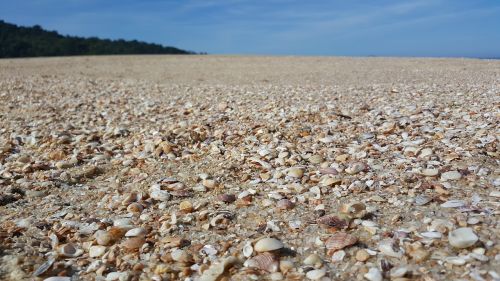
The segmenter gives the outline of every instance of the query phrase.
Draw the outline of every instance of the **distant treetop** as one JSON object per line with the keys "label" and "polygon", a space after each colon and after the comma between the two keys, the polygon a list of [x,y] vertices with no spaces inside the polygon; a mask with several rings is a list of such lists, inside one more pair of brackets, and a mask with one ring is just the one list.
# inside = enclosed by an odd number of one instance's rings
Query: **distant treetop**
{"label": "distant treetop", "polygon": [[148,43],[135,40],[131,41],[119,40],[100,39],[96,37],[87,38],[71,36],[64,36],[54,31],[48,31],[43,29],[39,24],[32,27],[23,27],[0,20],[0,58],[31,57],[54,56],[93,55],[143,54],[196,54],[196,53],[168,46],[163,46],[159,44]]}

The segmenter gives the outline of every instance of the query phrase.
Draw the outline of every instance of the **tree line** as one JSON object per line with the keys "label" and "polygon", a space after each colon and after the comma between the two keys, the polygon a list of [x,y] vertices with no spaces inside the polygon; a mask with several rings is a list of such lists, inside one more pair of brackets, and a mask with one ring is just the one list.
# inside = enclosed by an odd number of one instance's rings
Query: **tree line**
{"label": "tree line", "polygon": [[48,31],[37,25],[30,27],[23,27],[0,20],[0,58],[32,57],[51,56],[95,55],[141,54],[196,54],[196,53],[168,46],[134,40],[130,41],[120,39],[116,40],[102,39],[95,37],[86,38],[73,36],[67,36],[61,35],[55,31]]}

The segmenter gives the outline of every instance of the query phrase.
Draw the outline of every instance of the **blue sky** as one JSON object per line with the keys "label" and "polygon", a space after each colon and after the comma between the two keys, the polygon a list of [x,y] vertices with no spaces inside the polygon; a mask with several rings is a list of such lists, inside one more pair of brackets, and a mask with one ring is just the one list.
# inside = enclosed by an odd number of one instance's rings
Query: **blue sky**
{"label": "blue sky", "polygon": [[278,0],[255,1],[247,0],[187,0],[181,1],[163,0],[0,0],[0,19],[20,25],[32,25],[39,24],[44,28],[65,34],[117,39],[135,39],[215,54],[325,55],[358,56],[435,56],[500,57],[500,0],[334,0],[330,1]]}

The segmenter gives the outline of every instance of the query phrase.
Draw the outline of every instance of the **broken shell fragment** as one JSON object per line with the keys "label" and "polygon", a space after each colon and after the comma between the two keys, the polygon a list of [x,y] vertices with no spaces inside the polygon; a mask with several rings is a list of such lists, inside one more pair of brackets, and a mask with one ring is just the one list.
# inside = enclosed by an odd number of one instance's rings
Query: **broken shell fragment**
{"label": "broken shell fragment", "polygon": [[450,245],[451,245],[456,248],[467,248],[473,245],[479,240],[478,236],[474,233],[472,229],[467,227],[463,227],[465,228],[459,228],[449,233],[448,238]]}
{"label": "broken shell fragment", "polygon": [[333,215],[326,215],[317,219],[317,223],[323,225],[330,227],[339,228],[337,229],[347,228],[349,224],[346,220],[340,217]]}
{"label": "broken shell fragment", "polygon": [[387,256],[388,256],[396,258],[401,258],[403,255],[403,250],[396,246],[393,240],[391,239],[386,239],[379,242],[378,248],[381,253]]}
{"label": "broken shell fragment", "polygon": [[362,218],[367,214],[366,205],[360,202],[355,202],[351,203],[342,205],[341,209],[340,211],[348,216],[352,218]]}

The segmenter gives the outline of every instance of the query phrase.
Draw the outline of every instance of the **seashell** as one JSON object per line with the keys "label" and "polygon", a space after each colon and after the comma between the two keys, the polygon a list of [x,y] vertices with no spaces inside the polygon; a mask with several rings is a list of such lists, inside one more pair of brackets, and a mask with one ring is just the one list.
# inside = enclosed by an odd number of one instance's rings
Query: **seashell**
{"label": "seashell", "polygon": [[338,250],[340,250],[346,247],[350,246],[354,244],[358,241],[358,238],[354,236],[344,232],[338,232],[327,239],[325,243],[325,246],[328,250],[328,254],[330,255],[334,252]]}
{"label": "seashell", "polygon": [[218,200],[219,200],[225,203],[231,203],[235,201],[236,200],[236,196],[233,194],[222,194],[218,196]]}
{"label": "seashell", "polygon": [[449,233],[448,238],[450,245],[456,248],[467,248],[473,245],[479,240],[478,236],[474,233],[472,229],[467,227],[462,227],[464,228],[459,228]]}
{"label": "seashell", "polygon": [[105,246],[95,245],[96,246],[91,246],[89,249],[89,257],[98,257],[102,256],[105,252],[106,251],[106,247]]}
{"label": "seashell", "polygon": [[71,278],[70,277],[58,276],[53,276],[55,277],[50,277],[43,280],[44,281],[71,281]]}
{"label": "seashell", "polygon": [[249,257],[251,256],[253,252],[253,248],[250,242],[247,242],[243,247],[243,255],[248,258]]}
{"label": "seashell", "polygon": [[119,227],[111,227],[109,231],[98,230],[94,235],[98,244],[101,245],[105,246],[113,244],[117,241],[121,239],[127,230]]}
{"label": "seashell", "polygon": [[375,268],[370,268],[368,272],[362,276],[366,277],[364,278],[370,281],[382,281],[383,279],[382,273],[381,273],[379,269]]}
{"label": "seashell", "polygon": [[324,187],[338,185],[342,183],[342,178],[341,178],[338,176],[333,176],[335,177],[329,176],[323,176],[320,181],[319,184]]}
{"label": "seashell", "polygon": [[396,123],[395,122],[391,122],[387,121],[389,122],[384,122],[379,128],[379,130],[381,133],[388,134],[394,131],[396,127]]}
{"label": "seashell", "polygon": [[302,168],[298,167],[293,167],[288,169],[287,175],[294,178],[301,178],[303,176],[304,172],[304,170]]}
{"label": "seashell", "polygon": [[332,215],[326,215],[317,219],[317,223],[320,224],[325,225],[329,227],[332,227],[340,229],[349,227],[348,226],[348,222],[342,218]]}
{"label": "seashell", "polygon": [[402,267],[396,267],[391,269],[389,274],[391,278],[397,278],[405,276],[408,271],[408,268],[404,266],[400,266]]}
{"label": "seashell", "polygon": [[338,175],[338,171],[335,168],[329,167],[325,168],[321,168],[319,171],[321,174],[326,175]]}
{"label": "seashell", "polygon": [[357,162],[352,164],[347,168],[346,167],[345,172],[352,175],[355,174],[356,174],[366,169],[366,165],[360,162]]}
{"label": "seashell", "polygon": [[276,259],[274,255],[266,252],[258,255],[252,258],[245,261],[244,266],[247,267],[252,267],[267,271],[268,272],[276,272],[278,271],[279,263]]}
{"label": "seashell", "polygon": [[439,170],[437,169],[422,169],[421,172],[422,175],[430,177],[437,176],[439,174]]}
{"label": "seashell", "polygon": [[53,257],[49,257],[48,260],[41,265],[34,271],[33,276],[35,277],[39,276],[43,274],[52,266],[55,261],[55,258]]}
{"label": "seashell", "polygon": [[206,179],[202,180],[202,185],[206,187],[207,188],[212,189],[214,188],[216,184],[215,180],[211,179]]}
{"label": "seashell", "polygon": [[134,237],[144,235],[148,234],[147,233],[146,229],[142,227],[137,227],[139,228],[134,228],[129,230],[125,233],[125,237]]}
{"label": "seashell", "polygon": [[280,199],[276,204],[277,208],[280,209],[285,210],[289,209],[293,209],[295,205],[293,202],[287,199]]}
{"label": "seashell", "polygon": [[193,206],[191,202],[189,201],[181,201],[179,205],[179,210],[184,213],[191,213],[193,210]]}
{"label": "seashell", "polygon": [[170,195],[168,191],[162,190],[161,190],[160,186],[156,184],[157,185],[153,185],[150,189],[150,197],[155,200],[162,201],[167,201],[170,199]]}
{"label": "seashell", "polygon": [[281,260],[279,264],[279,268],[282,273],[286,273],[295,267],[292,261],[288,260]]}
{"label": "seashell", "polygon": [[351,218],[362,218],[367,214],[366,205],[360,202],[355,202],[351,203],[342,205],[340,209],[341,212],[347,215]]}
{"label": "seashell", "polygon": [[323,261],[322,260],[317,254],[313,253],[314,254],[310,254],[305,260],[304,258],[303,264],[306,265],[310,266],[321,265]]}
{"label": "seashell", "polygon": [[441,175],[441,181],[454,180],[459,180],[462,176],[460,172],[456,171],[449,171],[442,174]]}
{"label": "seashell", "polygon": [[207,270],[203,271],[203,274],[199,277],[198,281],[214,281],[218,280],[221,275],[225,273],[227,269],[234,265],[238,263],[238,259],[232,256],[229,256],[221,261],[220,263],[212,263],[212,264]]}
{"label": "seashell", "polygon": [[59,249],[59,252],[62,256],[72,258],[80,256],[83,252],[83,250],[75,248],[76,247],[72,244],[70,243],[62,245]]}
{"label": "seashell", "polygon": [[265,252],[272,251],[280,249],[284,247],[284,244],[280,241],[274,238],[264,238],[257,241],[257,242],[254,246],[254,250],[258,252]]}
{"label": "seashell", "polygon": [[334,252],[331,258],[332,262],[339,262],[343,261],[344,257],[346,256],[346,252],[342,250],[341,250]]}
{"label": "seashell", "polygon": [[319,155],[314,155],[310,157],[309,157],[308,161],[313,164],[319,164],[324,161],[323,157],[322,157]]}
{"label": "seashell", "polygon": [[323,268],[309,271],[306,273],[306,277],[311,280],[319,280],[325,276],[326,274],[326,270],[323,266]]}
{"label": "seashell", "polygon": [[465,201],[461,200],[450,200],[441,204],[440,206],[444,208],[457,208],[465,206]]}
{"label": "seashell", "polygon": [[435,239],[440,239],[442,237],[442,233],[434,231],[427,231],[429,232],[424,232],[420,233],[421,236],[426,238]]}
{"label": "seashell", "polygon": [[398,258],[402,258],[404,251],[401,249],[395,245],[393,240],[391,239],[386,239],[379,242],[378,248],[381,253],[388,256]]}
{"label": "seashell", "polygon": [[137,250],[143,246],[146,241],[144,237],[140,236],[138,237],[136,237],[130,238],[123,242],[123,247],[129,250]]}
{"label": "seashell", "polygon": [[186,250],[177,249],[173,251],[172,250],[171,255],[172,259],[177,262],[184,263],[193,263],[193,259],[192,255],[185,251]]}
{"label": "seashell", "polygon": [[417,195],[415,199],[415,204],[418,206],[422,206],[430,202],[432,199],[431,197],[424,195]]}
{"label": "seashell", "polygon": [[141,213],[143,210],[143,206],[141,204],[137,203],[134,202],[129,205],[128,204],[127,210],[128,212],[133,213]]}
{"label": "seashell", "polygon": [[175,197],[190,197],[192,196],[192,192],[186,189],[179,189],[181,190],[176,190],[170,191],[170,195],[174,196]]}
{"label": "seashell", "polygon": [[129,218],[118,218],[120,219],[115,219],[113,222],[113,226],[118,227],[124,228],[128,228],[132,226],[132,220]]}

